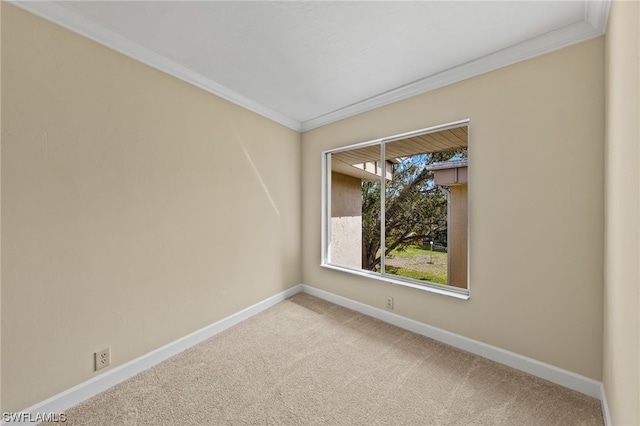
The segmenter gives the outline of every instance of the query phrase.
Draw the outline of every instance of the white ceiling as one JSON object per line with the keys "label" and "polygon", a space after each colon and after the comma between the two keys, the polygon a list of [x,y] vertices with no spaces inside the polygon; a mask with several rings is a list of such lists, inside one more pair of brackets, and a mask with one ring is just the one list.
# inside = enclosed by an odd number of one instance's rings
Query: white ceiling
{"label": "white ceiling", "polygon": [[513,1],[335,1],[228,1],[202,2],[180,1],[135,1],[13,2],[21,7],[296,130],[306,130],[598,36],[604,34],[610,1]]}

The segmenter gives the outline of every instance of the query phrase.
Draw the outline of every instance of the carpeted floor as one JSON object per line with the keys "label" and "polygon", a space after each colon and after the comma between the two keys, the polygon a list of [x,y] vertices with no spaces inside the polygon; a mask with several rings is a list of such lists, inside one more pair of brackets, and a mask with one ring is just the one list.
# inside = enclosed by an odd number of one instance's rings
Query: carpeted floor
{"label": "carpeted floor", "polygon": [[301,293],[134,377],[67,411],[68,425],[223,425],[230,424],[319,425],[603,425],[603,420],[598,400],[502,365],[451,347],[308,295]]}

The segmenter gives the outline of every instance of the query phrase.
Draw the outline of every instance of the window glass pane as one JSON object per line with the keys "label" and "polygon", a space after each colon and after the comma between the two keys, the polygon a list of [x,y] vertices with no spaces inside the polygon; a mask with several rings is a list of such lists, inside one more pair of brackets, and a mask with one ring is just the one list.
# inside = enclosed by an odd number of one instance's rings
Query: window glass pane
{"label": "window glass pane", "polygon": [[385,144],[386,163],[392,171],[386,180],[385,199],[385,248],[384,273],[420,281],[467,288],[467,135],[466,126],[389,142]]}
{"label": "window glass pane", "polygon": [[468,205],[467,196],[468,174],[468,126],[464,124],[450,129],[442,125],[443,130],[418,132],[368,145],[327,152],[325,213],[324,262],[335,266],[393,277],[395,281],[430,287],[449,286],[455,292],[467,291],[468,283]]}
{"label": "window glass pane", "polygon": [[380,144],[330,154],[331,158],[330,183],[330,212],[328,257],[331,264],[357,269],[363,269],[363,245],[368,243],[377,236],[379,242],[379,233],[372,235],[372,227],[376,227],[369,218],[374,217],[373,222],[377,221],[379,230],[380,197],[370,198],[365,189],[373,185],[379,185],[381,171],[380,162]]}

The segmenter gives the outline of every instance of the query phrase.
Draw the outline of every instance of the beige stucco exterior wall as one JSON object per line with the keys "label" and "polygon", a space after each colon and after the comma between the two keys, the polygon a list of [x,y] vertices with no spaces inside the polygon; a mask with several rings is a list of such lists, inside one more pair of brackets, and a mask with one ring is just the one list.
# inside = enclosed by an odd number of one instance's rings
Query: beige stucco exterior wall
{"label": "beige stucco exterior wall", "polygon": [[300,283],[300,134],[5,3],[2,12],[2,347],[2,410],[18,411],[98,375],[93,370],[93,352],[111,345],[113,368]]}
{"label": "beige stucco exterior wall", "polygon": [[467,264],[468,258],[468,184],[456,185],[450,187],[449,216],[449,231],[448,252],[449,270],[448,283],[453,286],[463,288],[467,288],[468,282],[467,276],[468,270]]}
{"label": "beige stucco exterior wall", "polygon": [[362,265],[362,216],[361,179],[339,173],[331,172],[331,235],[330,246],[331,262],[338,265],[361,269]]}
{"label": "beige stucco exterior wall", "polygon": [[606,124],[606,188],[604,326],[604,385],[613,424],[618,425],[640,425],[640,245],[640,21],[640,2],[612,2],[606,38],[606,75],[607,97]]}
{"label": "beige stucco exterior wall", "polygon": [[[602,331],[604,175],[604,38],[599,38],[303,133],[303,279],[306,284],[383,309],[386,296],[393,296],[395,313],[598,380],[602,379]],[[469,144],[470,262],[469,266],[471,298],[466,301],[373,280],[320,266],[321,234],[321,151],[459,120],[470,117]]]}

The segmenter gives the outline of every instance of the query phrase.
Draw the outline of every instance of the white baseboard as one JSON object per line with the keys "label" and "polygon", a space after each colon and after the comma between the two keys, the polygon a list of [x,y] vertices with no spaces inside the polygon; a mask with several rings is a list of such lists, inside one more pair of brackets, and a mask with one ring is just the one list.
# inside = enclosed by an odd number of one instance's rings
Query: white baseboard
{"label": "white baseboard", "polygon": [[302,291],[306,293],[408,330],[434,339],[458,348],[517,369],[596,398],[601,401],[605,425],[612,425],[603,383],[512,352],[471,339],[380,309],[331,293],[306,285],[300,284],[219,321],[122,365],[117,367],[50,398],[21,411],[24,416],[23,421],[1,422],[2,426],[17,423],[27,424],[39,414],[46,413],[61,413],[70,408],[203,341],[253,316]]}
{"label": "white baseboard", "polygon": [[611,426],[613,425],[610,413],[606,396],[604,384],[602,384],[600,388],[601,391],[600,396],[603,418],[605,426]]}
{"label": "white baseboard", "polygon": [[297,285],[232,315],[203,328],[120,366],[114,368],[106,372],[17,413],[22,416],[22,420],[14,419],[10,423],[3,421],[1,425],[18,424],[29,424],[38,423],[29,419],[37,419],[39,414],[48,413],[62,413],[66,410],[90,398],[187,349],[251,317],[302,291],[302,285]]}
{"label": "white baseboard", "polygon": [[374,307],[331,293],[303,284],[302,291],[309,294],[397,326],[404,329],[414,332],[511,367],[596,398],[601,400],[601,382],[574,373],[518,354],[462,336]]}

